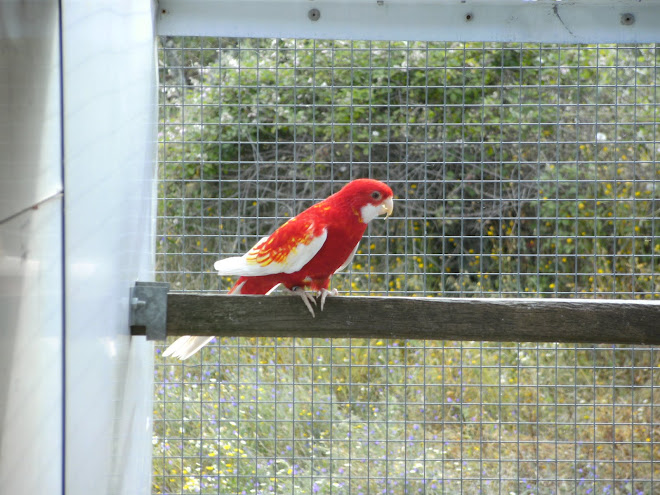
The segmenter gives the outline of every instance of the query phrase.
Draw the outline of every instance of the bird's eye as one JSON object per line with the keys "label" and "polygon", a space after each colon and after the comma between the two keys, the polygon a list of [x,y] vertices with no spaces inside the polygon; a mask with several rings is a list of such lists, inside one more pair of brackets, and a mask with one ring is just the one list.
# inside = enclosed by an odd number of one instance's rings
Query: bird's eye
{"label": "bird's eye", "polygon": [[373,191],[375,192],[372,192],[371,197],[375,200],[380,200],[381,198],[381,193],[377,191]]}

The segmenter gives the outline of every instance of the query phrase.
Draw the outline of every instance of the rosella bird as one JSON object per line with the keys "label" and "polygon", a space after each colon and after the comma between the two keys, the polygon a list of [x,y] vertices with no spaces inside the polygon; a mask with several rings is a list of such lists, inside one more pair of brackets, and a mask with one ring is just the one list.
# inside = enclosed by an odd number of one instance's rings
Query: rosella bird
{"label": "rosella bird", "polygon": [[[311,303],[316,304],[315,296],[320,296],[320,307],[322,311],[327,296],[337,292],[328,290],[332,275],[345,268],[351,263],[368,223],[380,215],[391,216],[393,209],[393,192],[385,183],[371,179],[357,179],[344,186],[341,190],[290,219],[268,236],[261,239],[244,256],[221,259],[213,265],[220,276],[240,276],[228,294],[268,294],[281,285],[287,290],[300,296],[314,318],[314,312]],[[177,339],[162,355],[186,359],[196,352],[214,337],[185,336]]]}

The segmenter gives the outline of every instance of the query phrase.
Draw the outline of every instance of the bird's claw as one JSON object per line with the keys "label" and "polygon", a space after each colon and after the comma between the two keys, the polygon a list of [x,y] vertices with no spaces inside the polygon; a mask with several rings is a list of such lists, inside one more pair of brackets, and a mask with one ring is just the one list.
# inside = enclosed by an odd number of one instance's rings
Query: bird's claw
{"label": "bird's claw", "polygon": [[297,286],[290,289],[290,293],[301,296],[303,302],[313,317],[315,317],[315,313],[310,302],[316,306],[316,301],[313,294],[305,291],[303,288]]}
{"label": "bird's claw", "polygon": [[320,292],[321,301],[320,302],[320,310],[323,311],[325,300],[328,295],[330,295],[334,296],[338,295],[338,292],[336,288],[332,289],[331,291],[324,288]]}
{"label": "bird's claw", "polygon": [[320,296],[320,310],[323,311],[325,301],[328,296],[335,296],[339,294],[336,288],[331,290],[326,289],[322,289],[315,295],[314,293],[305,291],[303,287],[296,286],[291,289],[285,288],[285,290],[292,294],[301,296],[303,302],[314,318],[315,314],[312,303],[317,306],[316,297]]}

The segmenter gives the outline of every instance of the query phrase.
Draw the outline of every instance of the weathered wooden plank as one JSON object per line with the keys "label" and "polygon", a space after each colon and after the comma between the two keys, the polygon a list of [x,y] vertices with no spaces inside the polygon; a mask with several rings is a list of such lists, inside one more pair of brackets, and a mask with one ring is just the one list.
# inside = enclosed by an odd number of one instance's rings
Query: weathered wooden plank
{"label": "weathered wooden plank", "polygon": [[328,297],[323,313],[318,310],[314,319],[297,296],[237,296],[170,293],[168,297],[167,336],[191,335],[240,336],[316,337],[326,338],[342,337],[487,341],[566,342],[636,344],[660,345],[660,303],[651,301],[552,299],[535,299],[364,297]]}

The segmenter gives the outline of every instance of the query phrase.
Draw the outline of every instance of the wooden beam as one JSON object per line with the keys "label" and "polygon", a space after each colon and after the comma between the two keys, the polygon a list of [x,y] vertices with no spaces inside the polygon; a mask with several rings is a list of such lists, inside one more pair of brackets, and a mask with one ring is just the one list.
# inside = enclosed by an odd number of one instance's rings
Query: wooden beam
{"label": "wooden beam", "polygon": [[186,293],[169,293],[167,307],[167,335],[309,337],[332,338],[348,337],[390,339],[422,339],[443,340],[595,343],[660,345],[660,302],[627,300],[476,298],[344,297],[328,297],[323,312],[317,310],[314,319],[297,296],[235,296]]}

